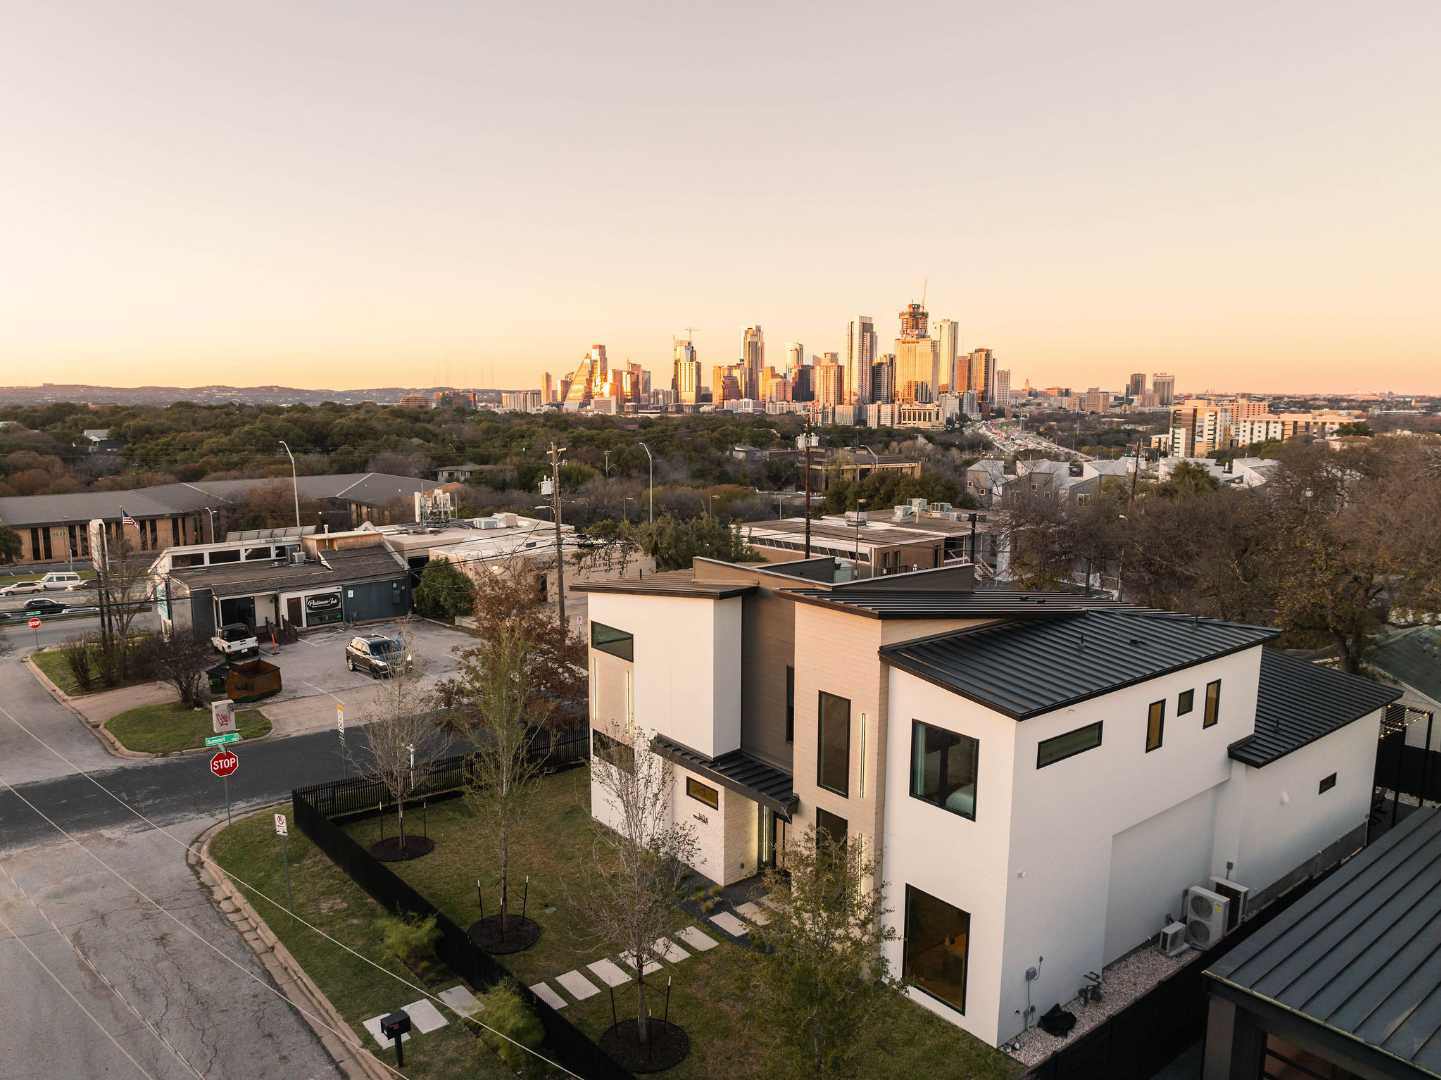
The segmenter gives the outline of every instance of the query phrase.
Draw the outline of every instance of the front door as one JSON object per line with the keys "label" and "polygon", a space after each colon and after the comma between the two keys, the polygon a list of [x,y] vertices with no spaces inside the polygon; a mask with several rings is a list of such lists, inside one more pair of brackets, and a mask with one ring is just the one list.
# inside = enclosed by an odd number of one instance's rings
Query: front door
{"label": "front door", "polygon": [[286,604],[286,617],[290,625],[298,628],[303,625],[302,603],[300,597],[288,597]]}
{"label": "front door", "polygon": [[785,870],[786,821],[769,808],[762,806],[759,808],[759,820],[758,835],[759,839],[758,866],[762,869],[768,868]]}

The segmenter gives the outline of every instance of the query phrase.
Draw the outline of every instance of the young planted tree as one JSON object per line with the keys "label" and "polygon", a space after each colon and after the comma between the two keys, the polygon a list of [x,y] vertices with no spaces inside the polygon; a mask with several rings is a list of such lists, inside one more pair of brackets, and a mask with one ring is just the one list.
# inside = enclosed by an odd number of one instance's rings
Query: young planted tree
{"label": "young planted tree", "polygon": [[464,794],[494,852],[499,873],[499,913],[479,921],[470,929],[472,939],[491,952],[511,952],[531,945],[538,935],[538,929],[530,919],[510,916],[511,849],[516,832],[523,827],[529,805],[545,766],[544,746],[536,742],[552,704],[539,696],[532,677],[535,655],[533,642],[526,636],[524,624],[506,623],[490,628],[481,645],[464,654],[459,673],[446,691],[458,715],[456,723],[475,747],[465,763]]}
{"label": "young planted tree", "polygon": [[673,926],[680,890],[698,845],[690,822],[675,820],[673,807],[674,775],[669,762],[648,750],[648,734],[638,730],[625,733],[630,745],[613,738],[607,760],[591,760],[592,780],[604,804],[595,834],[594,853],[587,882],[586,901],[594,927],[607,944],[620,949],[636,970],[637,1015],[634,1027],[624,1024],[621,1045],[649,1046],[652,1030],[647,1004],[646,963],[664,959],[656,943]]}
{"label": "young planted tree", "polygon": [[120,680],[128,677],[133,643],[131,633],[136,618],[147,608],[151,590],[149,567],[151,559],[141,552],[133,541],[129,530],[122,528],[106,540],[104,568],[99,577],[100,599],[102,610],[102,661]]}
{"label": "young planted tree", "polygon": [[761,949],[755,960],[754,988],[762,1013],[780,1041],[774,1064],[781,1076],[807,1080],[856,1076],[860,1055],[874,1038],[876,1017],[901,994],[901,983],[888,973],[881,948],[897,934],[883,923],[886,909],[877,865],[843,840],[834,841],[810,828],[787,848],[787,872],[767,870],[762,885],[773,918],[751,932]]}
{"label": "young planted tree", "polygon": [[215,662],[215,656],[208,643],[198,640],[187,632],[178,631],[160,647],[157,664],[162,679],[176,688],[181,704],[188,708],[201,708],[208,703],[207,671]]}

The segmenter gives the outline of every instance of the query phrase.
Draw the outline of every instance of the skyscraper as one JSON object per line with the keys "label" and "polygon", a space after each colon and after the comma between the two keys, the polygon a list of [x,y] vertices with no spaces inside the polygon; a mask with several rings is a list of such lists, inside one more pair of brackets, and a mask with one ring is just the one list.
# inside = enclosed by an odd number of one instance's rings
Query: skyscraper
{"label": "skyscraper", "polygon": [[900,313],[901,333],[895,344],[896,367],[895,376],[895,394],[897,402],[929,402],[933,400],[938,380],[939,355],[936,341],[928,337],[928,314],[920,304],[913,303]]}
{"label": "skyscraper", "polygon": [[1152,389],[1158,405],[1163,406],[1171,406],[1174,402],[1174,394],[1175,378],[1173,374],[1157,373],[1152,376]]}
{"label": "skyscraper", "polygon": [[672,388],[675,395],[674,400],[676,404],[687,407],[693,407],[698,403],[702,384],[702,374],[701,363],[697,360],[693,343],[688,339],[673,339],[673,348],[674,354]]}
{"label": "skyscraper", "polygon": [[1127,390],[1127,396],[1134,401],[1138,401],[1146,392],[1146,373],[1131,373],[1129,376]]}
{"label": "skyscraper", "polygon": [[877,358],[878,339],[871,316],[859,315],[848,323],[847,351],[844,377],[846,401],[857,404],[865,404],[869,399],[870,368]]}
{"label": "skyscraper", "polygon": [[959,351],[958,324],[955,320],[943,319],[937,321],[937,340],[939,370],[937,392],[941,389],[959,392],[964,390],[956,381],[956,370]]}
{"label": "skyscraper", "polygon": [[796,371],[804,365],[805,358],[804,345],[799,342],[788,342],[785,346],[785,372],[793,378]]}
{"label": "skyscraper", "polygon": [[867,398],[869,403],[892,403],[895,395],[895,354],[886,354],[871,364],[870,385]]}
{"label": "skyscraper", "polygon": [[812,366],[812,371],[815,382],[815,401],[822,406],[834,406],[842,403],[842,396],[844,392],[844,370],[838,360],[829,358],[832,354],[828,354],[828,358]]}
{"label": "skyscraper", "polygon": [[996,407],[1003,408],[1011,403],[1010,390],[1011,373],[1009,369],[999,369],[995,371],[994,390]]}
{"label": "skyscraper", "polygon": [[743,397],[756,398],[759,394],[761,372],[765,362],[765,351],[763,333],[759,324],[745,329],[742,340],[741,363],[744,370],[741,391]]}
{"label": "skyscraper", "polygon": [[552,374],[548,371],[543,374],[542,397],[543,403],[548,404],[555,401],[554,387]]}
{"label": "skyscraper", "polygon": [[980,347],[972,352],[969,359],[970,369],[970,388],[976,392],[977,402],[989,404],[994,401],[995,367],[995,360],[992,350]]}
{"label": "skyscraper", "polygon": [[597,394],[604,394],[609,381],[608,363],[605,345],[596,343],[592,346],[573,373],[565,393],[563,408],[573,411],[589,404]]}

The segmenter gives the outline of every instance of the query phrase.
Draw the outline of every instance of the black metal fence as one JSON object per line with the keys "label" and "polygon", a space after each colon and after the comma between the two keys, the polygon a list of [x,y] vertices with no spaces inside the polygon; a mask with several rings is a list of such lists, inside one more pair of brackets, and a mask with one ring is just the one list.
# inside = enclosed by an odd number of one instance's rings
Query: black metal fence
{"label": "black metal fence", "polygon": [[[310,840],[386,910],[397,916],[434,917],[439,934],[437,955],[456,975],[480,992],[508,979],[541,1021],[546,1035],[539,1052],[586,1080],[631,1080],[631,1074],[603,1053],[596,1044],[512,976],[503,965],[471,942],[467,932],[365,849],[332,820],[339,816],[376,811],[387,796],[384,787],[368,780],[344,779],[293,790],[292,799],[295,824]],[[430,763],[418,783],[415,800],[454,792],[461,782],[464,754]],[[546,766],[558,770],[585,761],[588,744],[587,728],[548,740],[544,747]]]}

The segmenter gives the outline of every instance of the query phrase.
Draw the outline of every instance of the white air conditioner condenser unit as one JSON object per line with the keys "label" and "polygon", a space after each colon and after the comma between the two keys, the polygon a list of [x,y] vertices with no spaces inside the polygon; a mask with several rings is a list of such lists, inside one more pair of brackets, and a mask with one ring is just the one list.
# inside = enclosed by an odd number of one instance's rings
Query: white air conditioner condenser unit
{"label": "white air conditioner condenser unit", "polygon": [[1227,898],[1206,888],[1194,886],[1187,889],[1183,898],[1183,920],[1186,925],[1186,936],[1190,944],[1201,950],[1205,950],[1214,946],[1225,936],[1230,902]]}
{"label": "white air conditioner condenser unit", "polygon": [[1189,947],[1186,937],[1186,924],[1179,922],[1170,922],[1162,930],[1160,934],[1159,949],[1165,956],[1172,957],[1180,955]]}
{"label": "white air conditioner condenser unit", "polygon": [[1234,881],[1215,877],[1212,881],[1212,891],[1230,900],[1226,929],[1228,933],[1237,928],[1247,917],[1249,888]]}

